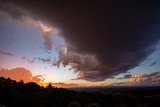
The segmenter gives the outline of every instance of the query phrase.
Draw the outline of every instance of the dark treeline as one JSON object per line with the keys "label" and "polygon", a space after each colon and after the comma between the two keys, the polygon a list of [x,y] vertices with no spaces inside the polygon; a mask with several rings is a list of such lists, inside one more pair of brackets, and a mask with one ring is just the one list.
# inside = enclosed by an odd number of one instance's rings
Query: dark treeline
{"label": "dark treeline", "polygon": [[124,92],[122,91],[116,91],[118,92],[111,93],[112,90],[110,88],[109,93],[107,93],[107,89],[102,89],[105,90],[104,92],[100,91],[96,91],[92,92],[84,91],[77,92],[77,91],[70,90],[59,88],[53,87],[50,85],[44,88],[33,82],[25,83],[23,81],[19,82],[10,79],[10,78],[6,79],[2,77],[0,77],[0,107],[159,107],[160,103],[160,97],[159,93],[160,93],[159,87],[147,90],[144,89],[146,88],[142,88],[136,91],[128,89],[129,90]]}

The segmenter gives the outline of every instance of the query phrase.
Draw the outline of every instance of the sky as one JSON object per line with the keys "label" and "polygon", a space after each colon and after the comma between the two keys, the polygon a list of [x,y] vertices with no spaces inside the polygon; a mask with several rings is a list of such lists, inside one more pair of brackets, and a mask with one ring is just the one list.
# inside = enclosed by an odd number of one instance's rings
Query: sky
{"label": "sky", "polygon": [[41,85],[52,84],[53,86],[66,88],[81,87],[94,87],[117,86],[157,86],[160,82],[160,16],[160,9],[158,5],[160,3],[152,2],[141,3],[133,2],[110,2],[106,3],[95,1],[96,2],[84,1],[79,2],[71,1],[55,1],[55,2],[48,0],[47,2],[41,1],[40,2],[32,1],[7,0],[0,2],[0,76],[13,79],[17,81],[23,80],[25,82],[36,82]]}

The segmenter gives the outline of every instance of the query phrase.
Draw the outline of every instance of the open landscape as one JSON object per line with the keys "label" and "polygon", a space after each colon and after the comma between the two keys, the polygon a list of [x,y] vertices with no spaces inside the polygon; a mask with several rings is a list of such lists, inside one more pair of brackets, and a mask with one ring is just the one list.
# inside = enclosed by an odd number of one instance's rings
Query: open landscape
{"label": "open landscape", "polygon": [[0,90],[0,105],[6,107],[10,106],[19,107],[26,107],[30,106],[35,107],[158,107],[160,100],[160,87],[116,87],[104,88],[106,87],[100,88],[79,88],[78,90],[74,89],[66,89],[53,87],[49,85],[44,88],[33,82],[27,83],[25,84],[22,80],[21,82],[17,82],[8,78],[8,79],[1,77],[0,80],[0,85],[1,83]]}
{"label": "open landscape", "polygon": [[160,107],[160,1],[156,0],[144,0],[146,1],[130,0],[126,1],[122,0],[0,0],[0,107]]}

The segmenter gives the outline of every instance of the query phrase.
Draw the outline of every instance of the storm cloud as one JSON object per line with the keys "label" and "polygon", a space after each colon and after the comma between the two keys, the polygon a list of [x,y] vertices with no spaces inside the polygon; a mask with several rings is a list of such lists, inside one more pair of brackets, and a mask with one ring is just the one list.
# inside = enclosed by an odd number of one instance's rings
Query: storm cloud
{"label": "storm cloud", "polygon": [[[6,1],[28,12],[34,17],[38,19],[44,20],[54,26],[56,26],[61,29],[61,36],[66,40],[68,52],[67,56],[73,56],[72,58],[70,57],[67,60],[65,55],[60,55],[60,60],[64,65],[74,63],[78,68],[79,77],[76,79],[82,79],[92,81],[102,81],[106,79],[127,71],[137,66],[149,56],[155,49],[156,42],[160,39],[159,32],[160,28],[159,26],[160,22],[159,15],[159,2],[148,2],[146,1],[142,3],[141,2],[127,1],[129,2],[115,1],[111,2],[89,1],[49,1],[30,1],[16,0],[14,1]],[[88,56],[88,59],[91,60],[87,66],[85,61],[78,61],[85,56]],[[95,58],[96,60],[94,65],[92,59]],[[47,43],[48,49],[51,49]]]}

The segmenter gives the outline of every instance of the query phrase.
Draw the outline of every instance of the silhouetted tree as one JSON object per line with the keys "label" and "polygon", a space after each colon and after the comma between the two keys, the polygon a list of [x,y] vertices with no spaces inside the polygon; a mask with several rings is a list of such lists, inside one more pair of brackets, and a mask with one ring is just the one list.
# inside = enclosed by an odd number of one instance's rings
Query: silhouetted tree
{"label": "silhouetted tree", "polygon": [[108,92],[107,94],[103,94],[102,92],[94,92],[96,91],[89,92],[85,91],[79,92],[71,90],[69,90],[61,88],[57,88],[53,87],[50,83],[46,88],[40,86],[36,83],[33,82],[25,83],[23,81],[17,82],[9,78],[5,79],[4,77],[0,77],[0,105],[11,107],[15,106],[16,107],[45,107],[96,107],[150,107],[155,106],[159,104],[160,100],[159,96],[148,97],[144,97],[146,96],[146,94],[150,95],[154,94],[155,95],[160,93],[160,89],[159,87],[155,88],[135,88],[135,90],[127,89],[125,92],[124,89],[113,89],[104,89],[103,92]]}

